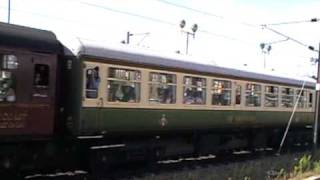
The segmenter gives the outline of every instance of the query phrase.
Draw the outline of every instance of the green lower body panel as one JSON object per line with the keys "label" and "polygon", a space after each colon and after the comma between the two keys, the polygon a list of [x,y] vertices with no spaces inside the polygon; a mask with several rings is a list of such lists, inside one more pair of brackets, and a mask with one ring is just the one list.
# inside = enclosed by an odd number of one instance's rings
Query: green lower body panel
{"label": "green lower body panel", "polygon": [[[162,110],[140,109],[121,109],[99,108],[83,108],[80,113],[79,132],[81,134],[95,134],[103,132],[108,133],[145,132],[166,131],[193,130],[219,129],[232,128],[260,128],[285,127],[288,122],[292,112],[252,111],[247,111],[207,110]],[[293,127],[303,127],[308,125],[312,125],[314,113],[309,112],[296,112],[291,123]]]}

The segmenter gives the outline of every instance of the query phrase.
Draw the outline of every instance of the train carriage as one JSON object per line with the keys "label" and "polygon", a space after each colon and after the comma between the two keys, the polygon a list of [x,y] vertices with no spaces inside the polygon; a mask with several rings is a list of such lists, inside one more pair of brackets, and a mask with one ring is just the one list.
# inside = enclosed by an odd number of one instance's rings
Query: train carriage
{"label": "train carriage", "polygon": [[117,49],[82,43],[79,53],[75,55],[66,47],[60,43],[52,32],[9,24],[0,23],[0,174],[11,170],[15,172],[82,167],[87,170],[90,165],[92,170],[101,165],[136,160],[154,160],[185,155],[190,156],[228,151],[238,149],[251,149],[278,146],[286,125],[293,111],[295,111],[286,144],[311,142],[315,103],[315,83],[297,79],[251,72],[192,62],[180,55],[165,56],[124,48]]}
{"label": "train carriage", "polygon": [[64,81],[60,78],[64,57],[62,54],[63,47],[53,32],[4,23],[0,23],[0,127],[0,172],[1,178],[10,171],[14,175],[18,175],[24,171],[39,169],[44,169],[52,165],[58,159],[57,146],[64,140],[60,138],[65,125],[63,118],[63,96],[65,96],[61,88]]}
{"label": "train carriage", "polygon": [[[73,77],[79,76],[74,80],[74,85],[78,87],[78,91],[74,93],[73,98],[78,106],[73,113],[73,132],[79,136],[88,137],[120,137],[112,143],[121,144],[130,144],[129,139],[140,138],[148,141],[155,138],[161,145],[161,149],[165,149],[169,152],[173,149],[182,152],[178,147],[188,147],[188,153],[213,151],[222,149],[243,148],[250,146],[259,146],[266,147],[268,142],[279,142],[281,136],[293,110],[296,100],[298,102],[292,126],[300,136],[310,140],[314,113],[315,94],[313,82],[250,72],[185,61],[180,55],[169,57],[142,52],[131,51],[127,49],[112,49],[89,44],[82,46],[78,54],[77,64],[73,70]],[[210,144],[211,148],[205,147],[202,151],[200,147]],[[308,132],[308,136],[303,135]],[[149,147],[139,147],[143,149]]]}
{"label": "train carriage", "polygon": [[2,23],[0,23],[0,89],[0,142],[19,135],[20,138],[31,139],[27,137],[47,138],[52,136],[54,132],[54,128],[57,97],[57,77],[58,55],[60,51],[60,44],[52,32]]}

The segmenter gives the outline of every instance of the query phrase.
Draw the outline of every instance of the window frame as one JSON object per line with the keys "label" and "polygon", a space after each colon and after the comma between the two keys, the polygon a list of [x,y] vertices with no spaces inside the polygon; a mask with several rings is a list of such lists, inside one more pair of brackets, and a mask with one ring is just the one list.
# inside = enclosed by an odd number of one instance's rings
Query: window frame
{"label": "window frame", "polygon": [[[285,109],[292,108],[293,108],[295,103],[295,89],[294,87],[286,86],[281,86],[280,89],[280,107],[283,108],[287,108]],[[292,104],[293,105],[289,107],[283,106],[283,96],[293,97]],[[293,90],[293,94],[292,95],[288,94],[283,94],[282,89],[284,88],[291,89]],[[290,90],[289,91],[290,93]]]}
{"label": "window frame", "polygon": [[[262,104],[263,103],[262,100],[264,92],[263,93],[263,88],[264,84],[256,82],[249,82],[249,81],[245,83],[244,96],[244,101],[245,99],[244,106],[244,107],[249,108],[258,108],[263,107]],[[248,92],[251,93],[249,92],[254,92],[254,93],[259,95],[258,97],[260,98],[260,102],[258,106],[257,107],[254,103],[253,106],[249,106],[248,103],[248,98],[247,100]],[[250,89],[252,90],[248,90],[247,87],[249,85],[260,86],[260,92],[259,90],[257,94],[257,91]],[[254,96],[254,94],[250,95],[253,96]]]}
{"label": "window frame", "polygon": [[[297,108],[300,109],[305,109],[307,105],[308,101],[307,96],[307,89],[304,88],[302,91],[302,93],[299,99],[298,98],[298,97],[301,90],[301,88],[297,89],[295,89],[295,102],[298,99],[298,101]],[[302,106],[299,105],[302,103]]]}
{"label": "window frame", "polygon": [[14,56],[16,60],[15,65],[17,66],[14,68],[9,68],[9,64],[8,63],[9,61],[6,62],[6,67],[3,66],[5,66],[4,63],[5,62],[3,58],[1,61],[0,65],[0,69],[4,70],[8,70],[10,71],[19,69],[19,59],[17,55],[18,54],[12,53],[4,53],[0,52],[0,54],[2,54],[4,59],[5,55],[6,56]]}
{"label": "window frame", "polygon": [[[50,80],[50,65],[48,64],[38,62],[34,64],[33,69],[33,89],[49,89],[51,85]],[[36,76],[36,69],[37,65],[42,66],[46,66],[47,70],[47,85],[43,85],[35,84]]]}
{"label": "window frame", "polygon": [[[233,96],[233,90],[234,86],[233,88],[234,81],[228,79],[212,78],[210,79],[211,83],[210,94],[211,99],[210,97],[210,105],[215,106],[219,106],[226,107],[233,106],[233,100],[232,102]],[[221,82],[225,82],[229,83],[230,87],[228,88],[223,88],[220,90],[225,91],[226,91],[230,93],[229,100],[229,104],[224,105],[222,104],[212,104],[214,103],[213,100],[214,91],[216,90],[214,86],[215,86],[214,82],[216,81]],[[220,95],[225,95],[225,93],[221,93]],[[241,101],[240,99],[240,103],[241,105]],[[241,99],[241,96],[240,97]],[[235,106],[235,103],[234,104]]]}
{"label": "window frame", "polygon": [[[178,79],[177,74],[164,72],[154,70],[150,70],[152,71],[147,72],[148,76],[147,87],[148,87],[147,90],[148,93],[147,98],[148,103],[154,105],[172,105],[177,104],[177,95]],[[168,103],[154,102],[150,101],[151,95],[150,90],[152,85],[165,85],[175,87],[173,88],[174,94],[174,101],[172,103]],[[151,76],[152,78],[152,74],[158,74],[163,75],[163,74],[167,75],[171,75],[175,81],[176,82],[168,83],[164,83],[160,82],[152,81]]]}
{"label": "window frame", "polygon": [[[264,96],[263,103],[263,107],[268,108],[276,108],[280,107],[279,100],[280,102],[280,91],[281,87],[275,84],[264,84],[263,89],[264,89],[263,92],[263,98]],[[275,104],[277,105],[273,106],[266,106],[267,99],[266,101],[267,96],[265,95],[275,95],[276,97]],[[276,93],[267,92],[266,89],[267,87],[271,87],[276,88],[278,89]]]}
{"label": "window frame", "polygon": [[[315,104],[314,105],[315,101],[315,92],[313,90],[307,89],[307,104],[306,108],[309,109],[313,109]],[[310,93],[312,96],[311,103],[310,101]]]}
{"label": "window frame", "polygon": [[[199,106],[199,107],[203,106],[207,106],[208,94],[207,88],[208,86],[208,78],[200,75],[199,76],[191,74],[182,74],[182,82],[181,80],[182,94],[180,95],[182,98],[182,105],[193,106]],[[185,102],[185,88],[200,88],[205,91],[204,94],[203,104],[202,102],[201,104],[195,103],[190,103],[190,104]],[[185,78],[187,77],[194,78],[199,78],[204,80],[205,84],[203,87],[203,85],[201,86],[193,85],[191,79],[191,85],[187,85],[185,82]]]}
{"label": "window frame", "polygon": [[[143,73],[141,69],[139,68],[135,68],[123,66],[113,66],[109,65],[107,68],[107,72],[105,78],[104,76],[106,83],[106,91],[105,96],[104,94],[107,103],[112,103],[129,104],[138,104],[142,102],[142,90],[143,86],[142,75]],[[135,83],[139,84],[139,98],[137,102],[133,102],[115,101],[110,101],[109,99],[110,87],[110,81],[115,81],[127,83]],[[125,80],[112,77],[109,77],[110,71],[111,68],[116,69],[126,70],[133,71],[138,71],[140,74],[140,80]]]}
{"label": "window frame", "polygon": [[[19,102],[18,96],[17,85],[17,78],[18,74],[16,74],[19,70],[19,63],[20,55],[16,52],[6,51],[2,51],[1,49],[0,53],[2,56],[0,62],[0,77],[1,81],[7,81],[3,83],[8,85],[6,86],[8,87],[2,87],[5,93],[6,93],[3,98],[0,102],[1,104],[4,103],[14,103]],[[6,61],[6,67],[4,66],[5,62],[4,57],[7,56],[14,56],[14,57],[16,61],[16,67],[14,68],[9,68],[8,61]],[[9,77],[4,77],[7,76]],[[8,86],[9,83],[9,88]]]}
{"label": "window frame", "polygon": [[[93,63],[87,63],[86,62],[85,67],[83,70],[83,80],[84,78],[83,83],[84,83],[83,88],[83,92],[84,90],[83,95],[84,99],[89,100],[96,100],[100,98],[98,97],[101,97],[100,91],[102,78],[101,74],[102,70],[101,65]],[[99,69],[99,75],[98,73],[100,80],[97,90],[96,88],[96,90],[88,89],[87,87],[87,80],[88,70],[91,70],[97,67],[98,67]],[[88,90],[91,91],[96,91],[97,95],[95,98],[91,98],[87,97],[87,92]]]}
{"label": "window frame", "polygon": [[[103,92],[105,91],[104,84],[104,79],[103,77],[105,74],[106,64],[102,63],[87,61],[83,61],[82,66],[82,107],[99,107],[103,106],[103,101],[104,103],[103,96]],[[98,97],[96,98],[86,98],[86,75],[87,69],[90,69],[95,67],[98,66],[99,68],[100,79],[100,83],[97,93],[98,91]]]}

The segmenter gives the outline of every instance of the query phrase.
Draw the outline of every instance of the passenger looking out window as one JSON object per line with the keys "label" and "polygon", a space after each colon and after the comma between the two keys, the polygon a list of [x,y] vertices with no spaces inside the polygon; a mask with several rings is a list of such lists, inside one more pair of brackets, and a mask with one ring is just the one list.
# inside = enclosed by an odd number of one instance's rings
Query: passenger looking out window
{"label": "passenger looking out window", "polygon": [[206,102],[206,80],[205,78],[195,77],[185,76],[184,79],[184,86],[183,103],[186,104],[205,104]]}
{"label": "passenger looking out window", "polygon": [[35,64],[34,69],[34,73],[33,84],[34,88],[33,97],[42,98],[47,98],[48,96],[48,92],[47,90],[49,86],[49,66],[45,64]]}
{"label": "passenger looking out window", "polygon": [[16,100],[15,85],[15,71],[18,67],[18,60],[16,56],[14,55],[12,55],[0,54],[0,98],[0,102],[15,102]]}
{"label": "passenger looking out window", "polygon": [[221,80],[213,80],[212,83],[212,91],[211,89],[212,97],[212,105],[217,105],[226,106],[231,105],[231,81]]}
{"label": "passenger looking out window", "polygon": [[293,107],[294,99],[294,89],[290,88],[281,88],[281,107],[287,107],[285,108]]}
{"label": "passenger looking out window", "polygon": [[258,107],[261,106],[261,85],[249,83],[247,83],[246,86],[246,106]]}
{"label": "passenger looking out window", "polygon": [[264,106],[267,107],[278,107],[279,89],[278,87],[274,86],[265,86],[265,101]]}
{"label": "passenger looking out window", "polygon": [[141,75],[140,71],[126,69],[116,68],[109,68],[108,83],[108,101],[111,102],[130,102],[135,103],[140,102],[140,93]]}
{"label": "passenger looking out window", "polygon": [[34,86],[37,88],[48,88],[49,82],[49,67],[48,65],[40,64],[35,64],[34,75]]}
{"label": "passenger looking out window", "polygon": [[100,83],[99,67],[97,66],[93,68],[91,68],[86,70],[86,98],[90,98],[94,99],[98,97],[98,91]]}
{"label": "passenger looking out window", "polygon": [[149,89],[149,102],[155,103],[168,104],[174,104],[176,101],[176,75],[169,74],[163,73],[156,73],[152,72],[149,76],[149,82],[150,80]]}

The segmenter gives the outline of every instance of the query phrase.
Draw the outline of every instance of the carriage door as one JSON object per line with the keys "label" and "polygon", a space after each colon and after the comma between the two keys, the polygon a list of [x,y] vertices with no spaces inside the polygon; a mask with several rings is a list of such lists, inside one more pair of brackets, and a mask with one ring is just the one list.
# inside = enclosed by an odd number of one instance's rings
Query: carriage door
{"label": "carriage door", "polygon": [[31,92],[32,104],[34,112],[33,115],[38,118],[33,118],[33,126],[34,130],[41,134],[45,133],[46,134],[51,134],[53,130],[53,126],[55,103],[55,88],[56,90],[55,76],[56,68],[55,70],[56,57],[51,55],[46,56],[33,56],[31,59],[32,65],[31,69],[32,75],[32,90]]}
{"label": "carriage door", "polygon": [[104,126],[101,126],[101,117],[102,111],[101,113],[104,103],[103,95],[104,96],[105,96],[105,92],[104,94],[106,83],[100,80],[106,76],[106,72],[103,71],[103,65],[98,63],[90,62],[84,62],[83,75],[83,100],[82,104],[83,110],[82,112],[84,117],[86,117],[82,123],[83,127],[81,128],[85,128],[89,129],[92,128],[97,129]]}

